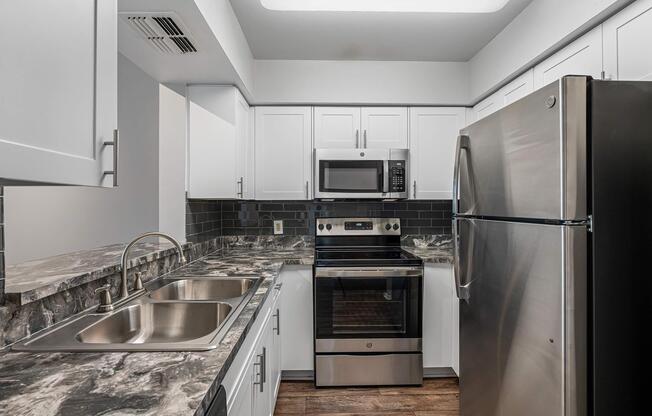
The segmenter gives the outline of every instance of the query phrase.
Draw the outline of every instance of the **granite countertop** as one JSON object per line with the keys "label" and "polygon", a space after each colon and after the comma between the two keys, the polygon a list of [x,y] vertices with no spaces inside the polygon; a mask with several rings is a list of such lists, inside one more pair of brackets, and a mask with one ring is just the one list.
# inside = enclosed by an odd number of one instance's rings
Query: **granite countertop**
{"label": "granite countertop", "polygon": [[[17,304],[22,305],[32,302],[115,273],[120,270],[120,258],[126,244],[116,244],[93,249],[64,254],[47,258],[25,262],[17,265],[10,265],[6,267],[5,274],[6,281],[5,292],[7,299]],[[140,242],[133,246],[130,252],[129,268],[141,263],[150,262],[177,252],[171,243],[165,240],[160,242]],[[191,246],[186,244],[184,249]]]}
{"label": "granite countertop", "polygon": [[216,350],[201,352],[129,353],[22,353],[0,352],[0,414],[41,416],[50,415],[119,415],[132,414],[156,416],[190,414],[202,415],[219,386],[276,278],[284,264],[312,264],[313,249],[235,249],[207,256],[173,272],[171,276],[262,276],[264,279],[255,294],[244,308]]}
{"label": "granite countertop", "polygon": [[[24,353],[0,352],[0,414],[43,416],[48,415],[120,415],[131,414],[159,416],[189,414],[202,415],[215,394],[239,348],[256,317],[283,265],[312,265],[314,258],[314,249],[305,247],[295,248],[272,247],[268,248],[231,248],[222,250],[195,261],[173,272],[168,276],[206,276],[227,277],[260,276],[264,278],[257,291],[239,315],[217,349],[204,352],[118,353]],[[415,239],[421,248],[406,243],[405,249],[429,262],[444,263],[452,261],[449,239],[426,241]]]}

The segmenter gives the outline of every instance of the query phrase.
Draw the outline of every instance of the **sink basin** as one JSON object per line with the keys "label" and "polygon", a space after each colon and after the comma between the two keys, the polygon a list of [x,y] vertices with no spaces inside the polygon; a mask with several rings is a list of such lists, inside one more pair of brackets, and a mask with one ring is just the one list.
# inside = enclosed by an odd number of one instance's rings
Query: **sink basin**
{"label": "sink basin", "polygon": [[224,303],[146,303],[129,306],[101,320],[78,333],[77,338],[81,343],[100,344],[135,344],[184,342],[201,338],[210,334],[224,322],[232,309],[231,305]]}
{"label": "sink basin", "polygon": [[224,279],[214,280],[186,279],[175,281],[164,286],[152,292],[149,296],[155,300],[209,301],[212,300],[222,300],[244,296],[255,284],[255,279]]}
{"label": "sink basin", "polygon": [[175,280],[159,279],[148,283],[144,290],[114,304],[115,311],[98,314],[95,309],[90,309],[12,346],[15,351],[48,352],[151,351],[206,351],[217,347],[254,293],[260,278],[201,279],[196,277],[181,277]]}

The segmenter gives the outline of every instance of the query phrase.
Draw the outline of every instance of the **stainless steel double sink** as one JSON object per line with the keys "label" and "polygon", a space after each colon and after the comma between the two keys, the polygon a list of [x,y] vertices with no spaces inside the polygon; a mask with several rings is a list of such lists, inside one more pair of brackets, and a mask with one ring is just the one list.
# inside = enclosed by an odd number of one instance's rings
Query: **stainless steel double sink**
{"label": "stainless steel double sink", "polygon": [[234,278],[175,277],[158,279],[145,285],[145,290],[120,303],[113,312],[98,313],[93,310],[87,311],[13,346],[15,351],[57,351],[84,352],[107,351],[197,351],[213,349],[217,346],[232,323],[254,293],[261,279],[256,277]]}

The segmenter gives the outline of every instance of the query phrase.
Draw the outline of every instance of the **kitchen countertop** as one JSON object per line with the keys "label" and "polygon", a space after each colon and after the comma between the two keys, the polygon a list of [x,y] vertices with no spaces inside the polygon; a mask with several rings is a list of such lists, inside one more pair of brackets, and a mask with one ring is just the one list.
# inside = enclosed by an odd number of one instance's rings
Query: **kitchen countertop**
{"label": "kitchen countertop", "polygon": [[216,350],[203,352],[119,353],[22,353],[0,352],[0,414],[41,416],[50,415],[116,415],[120,414],[159,415],[202,414],[217,390],[275,280],[284,264],[312,264],[313,249],[235,249],[205,257],[175,271],[170,275],[235,277],[256,275],[265,277],[257,291],[236,319]]}
{"label": "kitchen countertop", "polygon": [[[236,248],[214,253],[191,263],[173,272],[169,276],[206,276],[225,277],[260,276],[265,277],[257,291],[231,326],[217,349],[204,352],[90,353],[22,353],[0,352],[0,414],[44,416],[49,415],[116,415],[133,414],[158,416],[188,414],[202,415],[216,392],[256,317],[283,265],[313,265],[314,252],[312,248]],[[403,247],[428,262],[451,262],[451,252],[444,247]]]}

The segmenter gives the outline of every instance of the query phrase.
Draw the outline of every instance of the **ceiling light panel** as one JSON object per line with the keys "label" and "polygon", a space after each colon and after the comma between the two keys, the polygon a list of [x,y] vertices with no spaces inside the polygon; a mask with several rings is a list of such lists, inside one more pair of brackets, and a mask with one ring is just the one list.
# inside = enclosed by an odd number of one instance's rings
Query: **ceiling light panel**
{"label": "ceiling light panel", "polygon": [[510,0],[261,0],[261,4],[269,10],[282,11],[319,11],[342,12],[406,12],[429,13],[491,13],[501,10]]}

